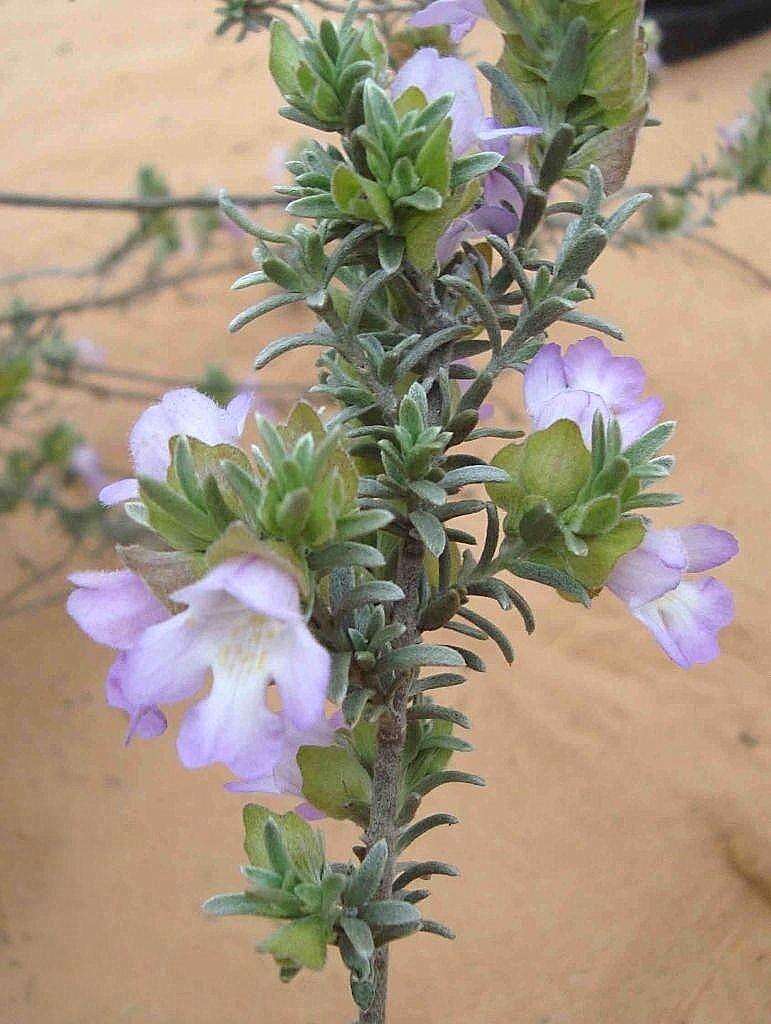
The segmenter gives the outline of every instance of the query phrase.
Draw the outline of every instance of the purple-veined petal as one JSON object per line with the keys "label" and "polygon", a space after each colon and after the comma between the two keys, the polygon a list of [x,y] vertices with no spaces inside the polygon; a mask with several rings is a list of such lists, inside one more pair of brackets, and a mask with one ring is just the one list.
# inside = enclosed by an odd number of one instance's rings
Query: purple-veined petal
{"label": "purple-veined petal", "polygon": [[694,524],[676,531],[687,553],[687,572],[702,572],[716,567],[728,561],[738,553],[739,548],[737,540],[730,532],[705,524]]}
{"label": "purple-veined petal", "polygon": [[459,42],[475,25],[478,19],[487,17],[486,8],[482,0],[436,0],[422,10],[417,12],[409,19],[408,24],[418,28],[423,28],[441,25],[446,25],[450,27],[450,37],[452,42]]}
{"label": "purple-veined petal", "polygon": [[98,496],[100,502],[104,505],[109,507],[123,502],[133,500],[139,497],[139,492],[138,481],[134,478],[125,478],[110,484],[101,489]]}
{"label": "purple-veined petal", "polygon": [[502,156],[511,158],[513,148],[512,143],[516,140],[519,144],[519,151],[523,150],[527,142],[535,136],[542,134],[542,129],[535,126],[503,126],[494,117],[485,117],[477,128],[477,141],[481,150],[499,152]]}
{"label": "purple-veined petal", "polygon": [[341,728],[344,722],[340,711],[334,713],[328,718],[321,718],[307,729],[296,729],[288,720],[284,719],[283,744],[281,756],[271,771],[265,774],[249,778],[234,780],[226,784],[226,789],[233,792],[254,792],[301,795],[302,787],[302,778],[297,761],[297,752],[302,745],[328,746],[334,743],[336,729]]}
{"label": "purple-veined petal", "polygon": [[597,410],[608,420],[610,413],[600,396],[591,393],[575,390],[565,390],[547,401],[532,415],[534,430],[544,430],[560,419],[570,420],[577,424],[587,448],[591,446],[592,423]]}
{"label": "purple-veined petal", "polygon": [[225,643],[220,643],[212,660],[213,682],[209,696],[193,705],[187,712],[180,728],[177,744],[180,760],[187,768],[196,768],[219,762],[224,763],[237,775],[245,777],[262,776],[272,771],[283,751],[283,725],[279,715],[269,710],[266,701],[266,692],[269,681],[268,648],[277,630],[273,624],[258,620],[256,624],[234,628],[232,636]]}
{"label": "purple-veined petal", "polygon": [[310,822],[322,820],[326,818],[325,813],[306,801],[299,803],[294,809],[294,812],[303,819]]}
{"label": "purple-veined petal", "polygon": [[463,61],[454,57],[441,57],[435,48],[421,48],[400,68],[392,84],[392,95],[396,98],[412,86],[418,87],[430,102],[447,93],[453,94],[455,98],[450,113],[452,120],[451,142],[455,156],[461,156],[475,143],[477,130],[484,117],[484,109],[472,69]]}
{"label": "purple-veined petal", "polygon": [[223,409],[207,396],[191,388],[179,388],[166,393],[158,404],[152,406],[143,412],[132,429],[129,442],[132,458],[137,474],[164,481],[170,463],[169,440],[176,435],[183,434],[197,439],[209,445],[238,443],[252,398],[247,392],[236,396],[227,409]]}
{"label": "purple-veined petal", "polygon": [[734,615],[733,597],[729,589],[712,576],[692,581],[684,581],[673,591],[656,600],[634,610],[635,616],[646,625],[667,655],[680,666],[686,668],[714,660],[720,654],[717,637],[720,629],[730,624]]}
{"label": "purple-veined petal", "polygon": [[73,574],[68,578],[78,587],[68,597],[66,609],[82,630],[94,641],[121,650],[127,650],[133,645],[145,629],[168,618],[169,613],[137,574],[127,570],[111,572],[82,572]]}
{"label": "purple-veined petal", "polygon": [[127,657],[125,652],[121,652],[114,661],[108,673],[105,683],[105,693],[107,705],[122,710],[128,714],[129,724],[125,740],[127,745],[135,735],[145,739],[155,738],[163,733],[167,726],[166,718],[157,706],[153,705],[138,708],[131,705],[125,697],[124,686]]}

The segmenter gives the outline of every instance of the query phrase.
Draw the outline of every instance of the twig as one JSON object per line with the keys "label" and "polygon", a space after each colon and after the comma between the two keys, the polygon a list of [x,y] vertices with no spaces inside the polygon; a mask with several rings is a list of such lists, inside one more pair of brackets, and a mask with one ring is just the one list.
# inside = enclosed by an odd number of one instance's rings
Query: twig
{"label": "twig", "polygon": [[762,287],[771,288],[771,277],[746,257],[736,253],[710,237],[702,234],[687,235],[688,239],[720,255],[751,275]]}
{"label": "twig", "polygon": [[[71,197],[52,195],[40,195],[12,192],[0,192],[0,205],[106,212],[148,213],[172,209],[216,209],[219,205],[218,197],[201,195],[137,198],[113,198]],[[286,198],[270,193],[246,195],[233,195],[229,198],[237,204],[252,208],[270,205],[285,205]]]}
{"label": "twig", "polygon": [[[109,295],[76,300],[56,305],[24,308],[23,317],[30,321],[44,318],[54,319],[59,316],[94,309],[102,309],[122,305],[142,296],[155,294],[168,288],[172,288],[189,281],[237,270],[243,266],[243,260],[230,259],[207,266],[189,269],[173,275],[166,275],[145,281]],[[0,325],[14,323],[20,316],[18,311],[0,314]]]}

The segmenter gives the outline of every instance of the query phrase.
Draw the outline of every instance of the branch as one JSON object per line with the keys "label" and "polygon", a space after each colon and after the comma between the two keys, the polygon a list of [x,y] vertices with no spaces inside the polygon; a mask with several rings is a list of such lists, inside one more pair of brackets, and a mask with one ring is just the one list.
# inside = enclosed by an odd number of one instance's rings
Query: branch
{"label": "branch", "polygon": [[[41,195],[13,192],[0,192],[0,205],[105,212],[148,213],[172,209],[218,209],[220,200],[215,196],[198,195],[138,198],[115,198],[71,197],[52,195]],[[284,205],[286,201],[284,197],[270,193],[247,195],[234,195],[230,197],[234,203],[252,208],[256,208],[268,205]]]}
{"label": "branch", "polygon": [[[109,308],[122,305],[142,296],[154,294],[190,281],[237,270],[243,266],[243,260],[232,259],[213,264],[207,267],[194,268],[171,275],[165,275],[139,283],[109,295],[81,299],[55,305],[24,308],[23,315],[26,320],[35,320],[43,318],[55,318],[62,315],[81,312],[85,310]],[[17,311],[0,314],[0,325],[13,323],[19,319],[20,313]]]}

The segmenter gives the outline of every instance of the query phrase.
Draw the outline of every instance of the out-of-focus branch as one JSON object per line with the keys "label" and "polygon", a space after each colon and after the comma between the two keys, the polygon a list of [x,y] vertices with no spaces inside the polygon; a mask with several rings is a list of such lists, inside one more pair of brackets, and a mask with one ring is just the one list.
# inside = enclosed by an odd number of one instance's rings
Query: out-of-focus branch
{"label": "out-of-focus branch", "polygon": [[[196,195],[135,198],[102,198],[82,196],[78,197],[10,192],[0,192],[0,205],[68,210],[82,210],[100,212],[150,213],[169,210],[216,210],[220,206],[217,196]],[[274,205],[285,205],[286,199],[274,193],[231,195],[232,202],[251,208]]]}
{"label": "out-of-focus branch", "polygon": [[[175,274],[167,274],[144,280],[127,288],[102,296],[92,296],[58,304],[36,307],[24,306],[24,317],[29,321],[44,319],[54,319],[60,316],[90,310],[104,309],[123,305],[141,297],[156,294],[161,291],[178,286],[187,282],[238,270],[244,262],[235,258],[225,261],[219,261],[208,266],[194,267]],[[19,318],[18,312],[11,311],[0,314],[0,325],[13,323]]]}

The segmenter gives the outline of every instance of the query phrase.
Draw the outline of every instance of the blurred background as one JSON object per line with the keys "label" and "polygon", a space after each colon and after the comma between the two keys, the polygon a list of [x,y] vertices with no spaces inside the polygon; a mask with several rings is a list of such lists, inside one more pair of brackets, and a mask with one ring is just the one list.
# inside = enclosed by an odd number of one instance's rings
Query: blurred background
{"label": "blurred background", "polygon": [[[101,481],[126,475],[126,435],[140,411],[171,385],[193,382],[220,398],[249,383],[253,354],[273,337],[311,322],[300,313],[276,313],[232,337],[225,326],[244,303],[228,286],[249,262],[249,244],[207,208],[169,213],[22,206],[6,193],[82,197],[236,194],[257,197],[283,176],[282,162],[302,131],[277,115],[278,95],[266,71],[266,34],[251,31],[237,46],[238,23],[219,35],[210,4],[97,2],[6,3],[0,5],[3,98],[0,260],[0,645],[4,679],[0,691],[0,1020],[21,1024],[233,1024],[268,1018],[272,1024],[323,1024],[352,1018],[345,976],[337,963],[322,976],[305,972],[286,990],[253,949],[261,923],[205,920],[197,908],[209,894],[238,887],[243,799],[220,789],[226,773],[185,771],[176,759],[172,737],[123,748],[124,719],[103,704],[102,681],[111,656],[81,635],[64,611],[67,571],[116,564],[110,546],[127,524],[102,516],[93,496]],[[767,609],[769,489],[768,350],[771,308],[768,198],[752,191],[723,201],[720,187],[685,204],[682,183],[715,158],[719,129],[749,108],[749,91],[771,64],[771,34],[733,39],[768,19],[764,4],[660,4],[664,57],[690,59],[658,67],[651,112],[664,123],[643,133],[631,183],[662,186],[654,215],[596,267],[597,312],[626,327],[626,352],[641,359],[678,428],[676,485],[688,503],[666,514],[671,525],[706,520],[736,532],[743,550],[721,575],[737,594],[737,622],[723,634],[723,659],[688,673],[674,667],[609,594],[588,613],[531,588],[540,627],[533,638],[514,637],[519,657],[510,671],[490,657],[491,672],[459,695],[476,728],[468,768],[488,777],[487,790],[453,793],[461,826],[429,840],[462,869],[462,882],[437,881],[434,913],[460,933],[452,946],[423,935],[395,949],[394,1022],[570,1024],[764,1024],[771,1018],[771,719]],[[313,377],[313,363],[300,352],[260,374],[259,400],[280,414]],[[326,829],[332,854],[343,856],[357,836],[352,826],[333,822]],[[466,41],[466,52],[495,57],[494,30],[481,24]],[[500,421],[518,418],[519,388],[514,379],[496,404]],[[266,208],[259,219],[276,223],[277,209]],[[580,336],[563,324],[559,340]]]}

